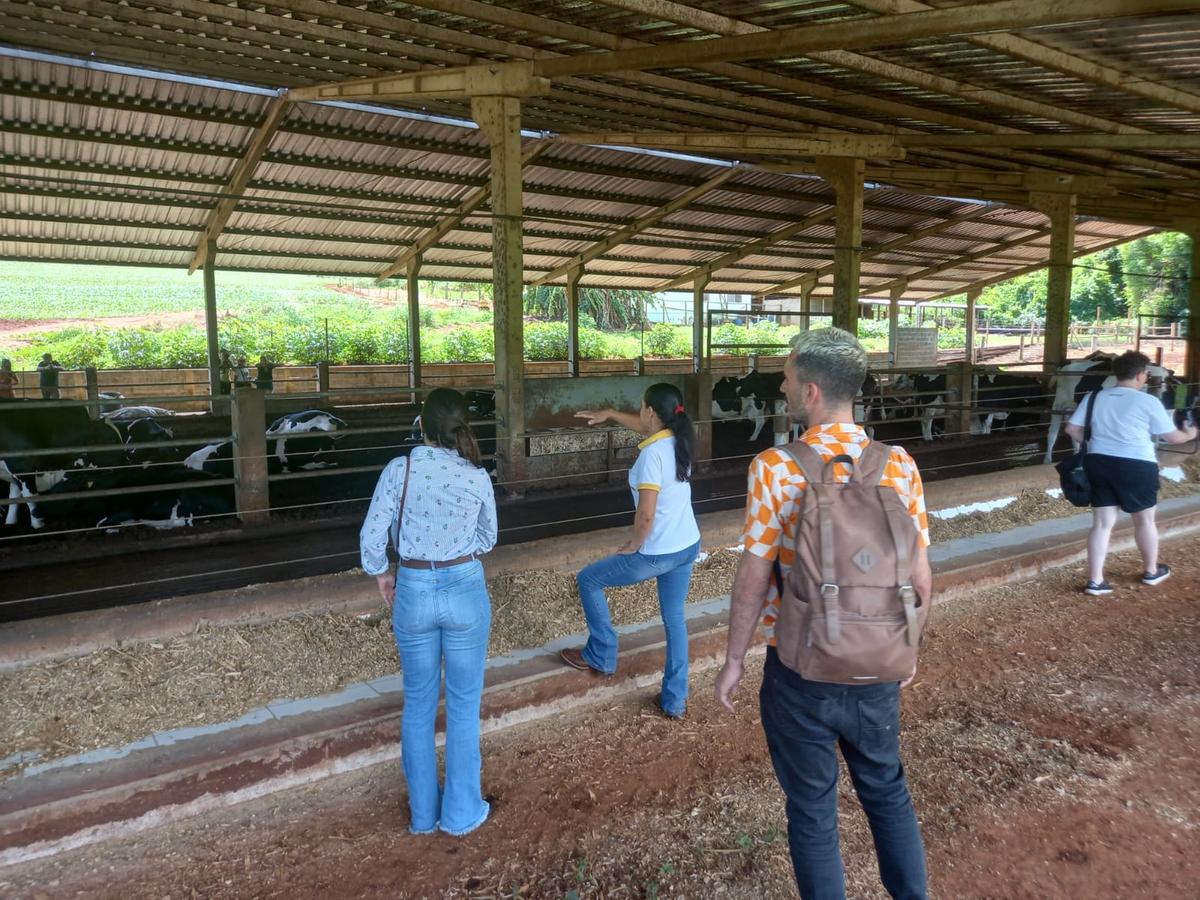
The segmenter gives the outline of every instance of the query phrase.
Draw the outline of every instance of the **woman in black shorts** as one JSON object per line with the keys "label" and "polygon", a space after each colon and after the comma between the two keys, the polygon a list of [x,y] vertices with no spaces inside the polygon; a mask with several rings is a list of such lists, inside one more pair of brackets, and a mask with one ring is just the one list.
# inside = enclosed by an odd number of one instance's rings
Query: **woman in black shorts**
{"label": "woman in black shorts", "polygon": [[1118,509],[1132,515],[1136,543],[1144,561],[1142,584],[1157,585],[1171,576],[1169,566],[1158,563],[1158,535],[1155,521],[1159,476],[1154,437],[1167,443],[1181,443],[1197,438],[1195,424],[1179,429],[1157,398],[1144,393],[1150,361],[1145,355],[1131,350],[1114,359],[1113,368],[1116,384],[1082,400],[1065,429],[1075,442],[1082,441],[1088,404],[1095,403],[1085,463],[1092,491],[1093,525],[1088,540],[1088,581],[1084,592],[1097,597],[1112,593],[1113,587],[1104,579],[1104,565]]}

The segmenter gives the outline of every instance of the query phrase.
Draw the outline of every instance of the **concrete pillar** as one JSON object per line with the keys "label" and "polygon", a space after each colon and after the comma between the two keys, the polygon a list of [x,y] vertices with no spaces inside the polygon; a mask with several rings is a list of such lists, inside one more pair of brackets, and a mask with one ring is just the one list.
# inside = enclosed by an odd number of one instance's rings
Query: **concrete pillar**
{"label": "concrete pillar", "polygon": [[860,159],[846,158],[817,159],[817,173],[834,188],[836,196],[836,230],[834,254],[833,312],[833,325],[856,335],[859,315],[859,282],[862,247],[863,187],[864,162]]}
{"label": "concrete pillar", "polygon": [[408,326],[409,387],[417,388],[421,387],[421,353],[419,283],[418,276],[423,260],[421,255],[417,255],[408,264],[406,271],[406,290]]}
{"label": "concrete pillar", "polygon": [[967,290],[967,307],[965,313],[965,352],[964,361],[969,365],[973,365],[976,360],[975,350],[976,336],[976,305],[982,289],[978,287],[973,287]]}
{"label": "concrete pillar", "polygon": [[256,390],[251,386],[238,386],[233,391],[233,400],[231,408],[236,508],[239,519],[246,525],[263,525],[269,521],[269,492],[266,435],[265,392]]}
{"label": "concrete pillar", "polygon": [[[524,419],[522,190],[522,157],[520,127],[520,100],[514,97],[484,96],[471,99],[472,116],[488,139],[490,151],[492,226],[497,438],[497,473],[501,482],[514,482],[525,478]],[[524,485],[510,483],[509,492],[522,493]]]}
{"label": "concrete pillar", "polygon": [[907,288],[907,284],[897,284],[890,287],[889,302],[889,317],[888,340],[889,364],[894,367],[896,362],[898,334],[900,311],[900,303]]}
{"label": "concrete pillar", "polygon": [[206,242],[206,253],[202,273],[205,305],[205,325],[210,394],[213,399],[219,397],[219,371],[220,365],[219,354],[218,317],[215,284],[215,267],[217,252],[215,239]]}
{"label": "concrete pillar", "polygon": [[1068,327],[1070,319],[1070,304],[1076,205],[1076,195],[1055,193],[1031,193],[1031,203],[1050,218],[1051,240],[1047,293],[1046,327],[1044,341],[1043,370],[1049,372],[1058,370],[1068,357]]}
{"label": "concrete pillar", "polygon": [[583,273],[583,267],[581,266],[567,273],[566,298],[567,309],[568,341],[567,353],[568,359],[568,376],[573,377],[580,377],[579,332],[579,310],[580,292],[579,283]]}
{"label": "concrete pillar", "polygon": [[705,290],[709,279],[707,275],[699,275],[693,283],[693,334],[692,338],[693,362],[693,371],[698,373],[704,370],[705,361],[704,356],[704,330],[705,326],[704,303]]}
{"label": "concrete pillar", "polygon": [[1191,234],[1191,260],[1189,290],[1189,315],[1187,328],[1185,359],[1186,379],[1188,383],[1187,392],[1190,396],[1198,390],[1196,386],[1200,379],[1200,229]]}

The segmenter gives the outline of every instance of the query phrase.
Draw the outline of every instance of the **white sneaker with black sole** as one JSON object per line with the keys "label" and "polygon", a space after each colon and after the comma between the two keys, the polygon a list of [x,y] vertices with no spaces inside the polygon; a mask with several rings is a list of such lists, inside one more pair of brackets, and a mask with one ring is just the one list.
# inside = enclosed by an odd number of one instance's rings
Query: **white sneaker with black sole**
{"label": "white sneaker with black sole", "polygon": [[1090,580],[1084,588],[1085,593],[1092,596],[1101,596],[1113,593],[1113,587],[1106,581],[1102,581],[1098,583]]}
{"label": "white sneaker with black sole", "polygon": [[1172,573],[1170,567],[1164,564],[1161,564],[1157,567],[1157,571],[1153,573],[1144,573],[1141,580],[1144,585],[1151,586],[1157,585],[1168,579]]}

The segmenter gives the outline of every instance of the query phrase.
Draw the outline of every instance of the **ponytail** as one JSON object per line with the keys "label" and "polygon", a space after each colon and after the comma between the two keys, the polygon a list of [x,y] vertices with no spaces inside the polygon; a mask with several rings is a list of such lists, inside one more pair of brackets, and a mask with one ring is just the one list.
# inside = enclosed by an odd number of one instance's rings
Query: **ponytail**
{"label": "ponytail", "polygon": [[469,412],[466,399],[460,392],[447,388],[437,388],[430,393],[423,404],[421,414],[422,429],[425,436],[438,446],[457,451],[461,457],[476,466],[481,466],[481,453],[476,439],[468,424]]}
{"label": "ponytail", "polygon": [[653,410],[665,427],[670,430],[675,438],[676,480],[683,482],[689,482],[692,472],[695,437],[694,427],[684,408],[682,395],[676,387],[668,383],[659,383],[650,386],[646,391],[643,400],[644,404]]}
{"label": "ponytail", "polygon": [[461,422],[452,428],[452,433],[454,441],[454,447],[461,457],[477,467],[481,465],[481,455],[479,446],[475,436],[466,422]]}

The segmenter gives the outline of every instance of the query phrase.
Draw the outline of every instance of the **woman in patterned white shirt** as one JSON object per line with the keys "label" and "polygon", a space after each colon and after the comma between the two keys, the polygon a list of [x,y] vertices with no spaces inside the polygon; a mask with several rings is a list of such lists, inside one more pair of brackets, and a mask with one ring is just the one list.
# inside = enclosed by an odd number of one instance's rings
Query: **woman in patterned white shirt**
{"label": "woman in patterned white shirt", "polygon": [[[459,392],[443,388],[432,391],[422,407],[421,426],[425,441],[407,457],[394,459],[382,472],[360,535],[362,567],[375,578],[384,601],[393,612],[393,628],[400,655],[405,697],[402,718],[402,760],[409,791],[412,833],[428,834],[438,830],[461,836],[483,824],[491,809],[481,790],[480,706],[491,617],[490,601],[479,556],[496,544],[497,524],[494,494],[489,475],[481,468],[479,448],[469,426],[467,401]],[[445,785],[439,786],[434,727],[444,664],[446,688]],[[387,556],[389,540],[401,558],[395,576]]]}
{"label": "woman in patterned white shirt", "polygon": [[666,639],[665,671],[658,703],[667,717],[680,718],[685,714],[688,691],[688,637],[684,611],[693,566],[700,550],[700,534],[692,508],[691,489],[693,426],[684,409],[681,392],[668,382],[648,387],[638,414],[609,409],[578,412],[592,426],[610,421],[647,436],[638,446],[640,453],[628,476],[636,512],[632,536],[615,554],[584,568],[576,578],[590,637],[584,648],[563,650],[560,655],[567,665],[609,676],[616,671],[618,659],[618,636],[613,628],[604,589],[656,579]]}

